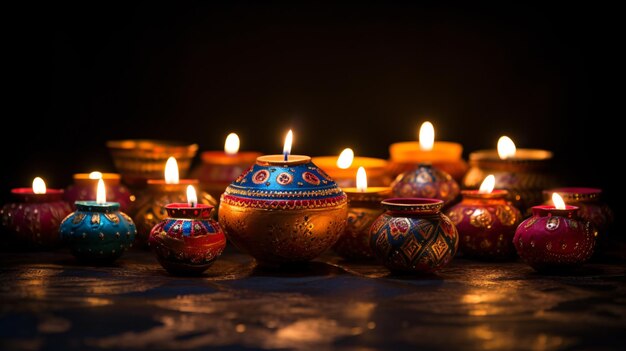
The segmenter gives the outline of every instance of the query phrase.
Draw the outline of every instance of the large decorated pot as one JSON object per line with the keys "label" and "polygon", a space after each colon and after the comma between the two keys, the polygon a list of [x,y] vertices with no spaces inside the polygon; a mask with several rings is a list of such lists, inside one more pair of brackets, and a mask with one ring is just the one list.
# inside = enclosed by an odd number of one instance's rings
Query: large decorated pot
{"label": "large decorated pot", "polygon": [[347,197],[332,179],[322,170],[312,163],[309,156],[291,155],[288,161],[284,161],[281,154],[257,157],[257,162],[228,186],[221,198],[219,213],[219,222],[225,230],[228,240],[241,250],[250,254],[262,263],[277,264],[292,262],[304,262],[315,258],[333,245],[344,230],[347,216]]}

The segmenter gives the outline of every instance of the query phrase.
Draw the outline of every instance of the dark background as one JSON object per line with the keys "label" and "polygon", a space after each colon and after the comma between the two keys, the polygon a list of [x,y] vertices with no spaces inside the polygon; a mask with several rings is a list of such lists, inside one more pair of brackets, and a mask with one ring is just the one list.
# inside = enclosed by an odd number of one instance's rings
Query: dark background
{"label": "dark background", "polygon": [[114,4],[103,2],[36,6],[27,3],[4,11],[9,23],[4,47],[6,87],[4,119],[2,197],[13,187],[30,185],[33,177],[41,174],[52,188],[69,185],[72,173],[93,170],[114,171],[105,141],[124,138],[178,139],[199,143],[201,150],[222,149],[225,136],[233,130],[241,136],[243,149],[280,153],[286,129],[293,128],[295,135],[294,153],[314,155],[337,154],[343,147],[353,147],[358,155],[388,157],[388,144],[398,141],[415,139],[419,124],[429,118],[435,125],[438,139],[462,142],[466,155],[475,149],[494,148],[499,135],[510,135],[520,147],[543,148],[556,152],[555,168],[569,176],[568,185],[604,187],[608,200],[617,211],[624,206],[618,202],[622,186],[615,166],[622,163],[620,131],[611,121],[622,117],[619,56],[621,20],[616,9],[569,4],[565,7],[544,4],[470,5],[414,4],[399,2],[361,3],[280,3],[232,2],[221,4],[189,2]]}

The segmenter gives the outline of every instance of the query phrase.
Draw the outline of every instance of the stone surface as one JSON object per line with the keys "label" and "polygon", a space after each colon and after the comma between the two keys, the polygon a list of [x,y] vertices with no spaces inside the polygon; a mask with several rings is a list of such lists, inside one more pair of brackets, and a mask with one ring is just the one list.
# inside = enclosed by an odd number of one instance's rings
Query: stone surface
{"label": "stone surface", "polygon": [[0,253],[0,350],[110,350],[127,349],[180,350],[213,349],[228,350],[271,349],[324,350],[330,348],[344,350],[487,349],[557,350],[562,349],[617,349],[626,343],[626,289],[624,264],[590,264],[568,276],[539,275],[523,263],[485,263],[456,259],[435,276],[391,276],[385,268],[372,264],[346,263],[333,256],[325,256],[306,265],[286,270],[261,269],[247,256],[228,251],[202,277],[190,278],[169,276],[149,253],[130,252],[110,267],[79,266],[67,252],[50,253]]}

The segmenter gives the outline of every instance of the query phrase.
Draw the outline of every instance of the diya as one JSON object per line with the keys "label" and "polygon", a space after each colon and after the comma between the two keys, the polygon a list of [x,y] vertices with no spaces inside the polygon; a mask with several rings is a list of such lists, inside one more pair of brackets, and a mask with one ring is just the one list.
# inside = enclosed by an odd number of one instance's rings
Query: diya
{"label": "diya", "polygon": [[239,151],[240,143],[239,137],[235,133],[231,133],[227,137],[225,142],[224,151],[206,151],[201,153],[201,164],[191,172],[191,178],[199,180],[199,185],[201,189],[207,192],[214,198],[219,198],[229,184],[235,179],[253,163],[261,154],[257,152],[245,152]]}
{"label": "diya", "polygon": [[531,207],[542,203],[543,199],[542,190],[554,187],[556,182],[555,178],[550,172],[550,161],[553,155],[550,151],[534,149],[518,149],[510,138],[503,136],[498,142],[498,150],[482,150],[470,153],[470,167],[462,183],[465,188],[477,188],[486,176],[492,173],[495,177],[496,188],[509,190],[508,199],[514,203],[523,213]]}
{"label": "diya", "polygon": [[521,213],[506,198],[507,190],[494,190],[495,178],[492,174],[485,178],[479,190],[461,190],[463,200],[448,211],[448,216],[456,226],[460,237],[459,248],[465,257],[489,260],[499,260],[512,258],[515,254],[515,249],[513,243],[513,238],[518,225],[522,219]]}
{"label": "diya", "polygon": [[579,219],[577,215],[578,207],[566,205],[562,198],[555,192],[553,198],[554,206],[533,206],[532,211],[533,215],[521,223],[516,231],[513,242],[520,257],[537,271],[548,271],[569,269],[585,262],[591,257],[595,244],[597,232],[590,223]]}
{"label": "diya", "polygon": [[73,175],[74,183],[65,190],[64,198],[68,203],[73,204],[77,201],[95,199],[98,180],[103,179],[107,186],[107,199],[113,202],[119,202],[121,211],[127,211],[135,198],[130,192],[128,188],[120,183],[121,175],[114,173],[102,173],[97,171],[89,173],[78,173]]}
{"label": "diya", "polygon": [[159,262],[168,272],[178,275],[200,274],[207,270],[222,253],[226,245],[226,239],[224,233],[219,224],[211,218],[211,211],[214,206],[197,203],[196,191],[192,185],[187,186],[187,203],[173,203],[165,205],[168,217],[154,226],[150,234],[149,245],[153,250]]}
{"label": "diya", "polygon": [[441,212],[444,202],[437,199],[413,198],[394,198],[382,201],[385,212],[376,219],[370,230],[370,244],[376,258],[391,271],[421,273],[431,273],[440,269],[450,262],[456,253],[458,245],[458,233],[452,221]]}
{"label": "diya", "polygon": [[[171,156],[165,164],[164,179],[148,179],[147,186],[138,196],[129,212],[137,226],[138,234],[136,244],[141,247],[146,247],[151,229],[158,223],[166,219],[167,215],[166,205],[172,203],[180,203],[186,201],[185,193],[189,185],[198,185],[197,179],[179,179],[179,171],[177,160]],[[198,198],[200,204],[213,206],[217,205],[217,201],[206,192],[200,191]]]}
{"label": "diya", "polygon": [[388,163],[386,160],[377,158],[354,156],[354,150],[347,148],[341,152],[339,156],[319,156],[312,159],[313,163],[323,170],[341,187],[356,187],[355,174],[360,167],[364,168],[368,176],[368,182],[370,186],[388,186],[392,180],[388,172]]}
{"label": "diya", "polygon": [[384,211],[381,205],[381,201],[389,197],[392,190],[388,187],[368,187],[368,181],[367,174],[364,168],[360,167],[357,172],[356,181],[357,186],[353,188],[342,188],[348,198],[348,215],[345,229],[336,243],[333,247],[334,252],[347,259],[356,260],[362,260],[374,258],[374,254],[370,245],[370,228],[372,224]]}
{"label": "diya", "polygon": [[566,203],[578,207],[577,216],[581,219],[590,222],[598,232],[596,251],[607,243],[610,227],[613,222],[614,217],[613,212],[609,206],[601,200],[602,190],[597,188],[573,187],[557,188],[544,191],[544,205],[549,205],[553,204],[551,198],[552,194],[556,193],[560,195]]}
{"label": "diya", "polygon": [[5,204],[0,211],[3,231],[7,233],[11,239],[18,247],[37,248],[51,247],[60,244],[58,229],[61,222],[71,211],[69,204],[63,200],[63,190],[55,189],[47,189],[43,178],[37,177],[33,180],[32,188],[17,188],[10,190],[15,202]]}
{"label": "diya", "polygon": [[419,141],[398,142],[390,145],[389,150],[390,156],[389,171],[393,177],[406,172],[415,170],[419,164],[427,163],[451,175],[457,182],[461,182],[468,168],[467,164],[462,158],[463,148],[461,144],[452,142],[435,141],[435,133],[434,126],[428,121],[421,125],[419,133]]}
{"label": "diya", "polygon": [[80,260],[97,263],[109,263],[120,257],[124,251],[132,247],[137,231],[131,218],[119,210],[120,205],[116,202],[107,202],[104,181],[100,178],[98,181],[96,201],[79,201],[75,202],[76,211],[67,216],[61,224],[59,229],[61,238],[68,246],[72,254]]}
{"label": "diya", "polygon": [[334,245],[345,228],[347,213],[347,199],[345,194],[325,172],[314,164],[308,156],[290,155],[292,135],[290,130],[285,141],[284,155],[270,155],[257,157],[257,162],[227,187],[221,199],[219,211],[219,222],[224,229],[228,240],[241,250],[248,253],[262,263],[269,264],[277,264],[309,261]]}

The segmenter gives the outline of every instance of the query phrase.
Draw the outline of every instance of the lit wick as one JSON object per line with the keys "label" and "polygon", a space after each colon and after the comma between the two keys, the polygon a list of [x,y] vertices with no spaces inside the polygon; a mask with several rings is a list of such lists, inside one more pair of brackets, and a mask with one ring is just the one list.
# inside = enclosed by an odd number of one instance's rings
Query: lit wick
{"label": "lit wick", "polygon": [[285,139],[284,148],[283,147],[284,160],[285,162],[288,161],[289,156],[291,152],[292,143],[293,139],[293,135],[292,130],[289,130]]}
{"label": "lit wick", "polygon": [[106,202],[106,194],[104,181],[101,177],[98,181],[97,187],[96,198],[96,203],[99,204],[105,204]]}
{"label": "lit wick", "polygon": [[192,185],[188,185],[187,188],[186,193],[187,191],[187,201],[189,206],[192,207],[196,207],[198,202],[196,193],[195,189]]}

